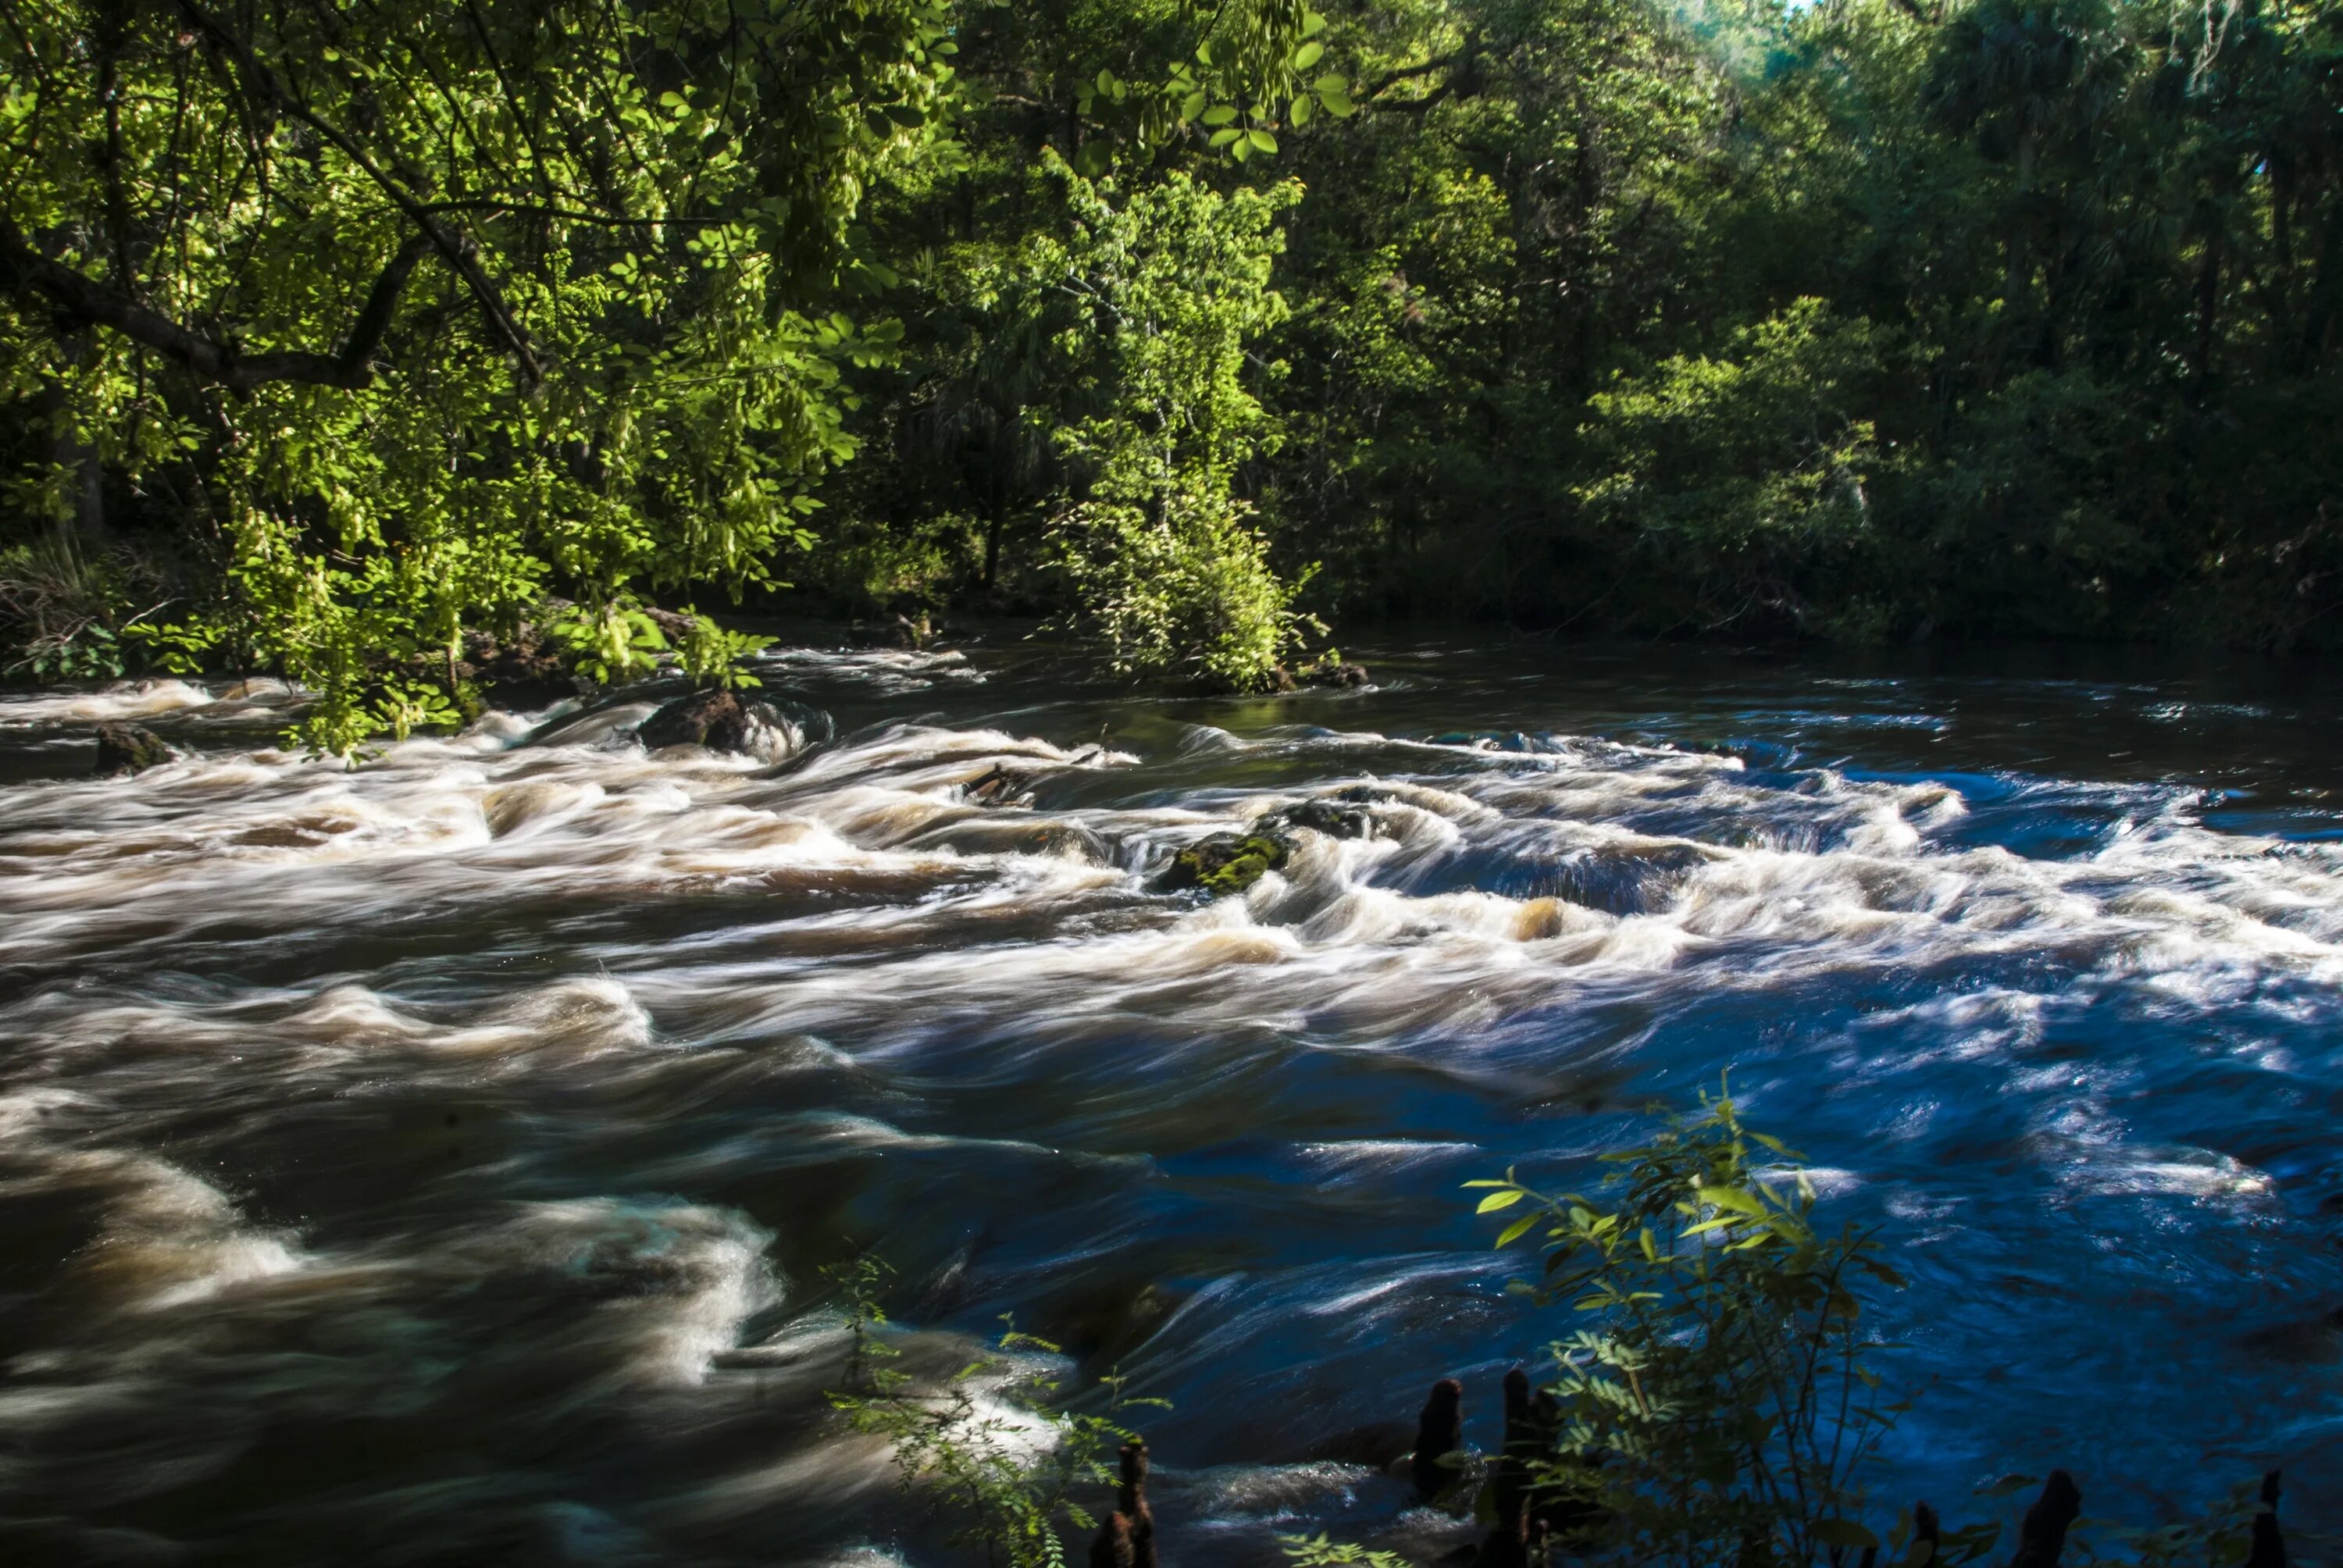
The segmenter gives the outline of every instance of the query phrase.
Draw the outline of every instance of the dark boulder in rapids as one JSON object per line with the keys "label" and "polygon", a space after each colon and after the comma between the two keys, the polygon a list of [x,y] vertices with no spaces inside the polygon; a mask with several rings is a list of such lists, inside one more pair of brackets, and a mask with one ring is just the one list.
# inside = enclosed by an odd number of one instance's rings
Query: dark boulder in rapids
{"label": "dark boulder in rapids", "polygon": [[638,727],[637,737],[648,750],[676,745],[694,745],[779,762],[830,737],[833,726],[827,713],[799,704],[745,701],[729,690],[701,690],[674,699],[653,713]]}
{"label": "dark boulder in rapids", "polygon": [[1212,834],[1180,851],[1156,882],[1162,890],[1198,889],[1214,896],[1244,891],[1269,871],[1282,866],[1292,853],[1292,841],[1282,835],[1259,825],[1246,834],[1225,832]]}
{"label": "dark boulder in rapids", "polygon": [[1290,693],[1311,688],[1332,689],[1357,689],[1370,684],[1371,676],[1364,666],[1354,662],[1343,661],[1330,655],[1293,669],[1282,665],[1272,666],[1269,678],[1269,690],[1277,693]]}
{"label": "dark boulder in rapids", "polygon": [[1312,829],[1337,839],[1365,839],[1373,837],[1374,826],[1373,816],[1361,806],[1344,799],[1320,798],[1302,800],[1269,815],[1255,829],[1284,827]]}
{"label": "dark boulder in rapids", "polygon": [[[459,682],[477,688],[477,694],[459,703],[469,719],[491,707],[516,711],[536,710],[582,694],[588,689],[568,668],[561,648],[533,625],[525,622],[499,633],[474,630],[465,633],[461,657],[447,673]],[[437,661],[426,658],[415,666],[417,674],[438,674]]]}
{"label": "dark boulder in rapids", "polygon": [[173,760],[174,752],[161,739],[145,727],[125,723],[108,723],[98,726],[96,774],[104,777],[132,775]]}

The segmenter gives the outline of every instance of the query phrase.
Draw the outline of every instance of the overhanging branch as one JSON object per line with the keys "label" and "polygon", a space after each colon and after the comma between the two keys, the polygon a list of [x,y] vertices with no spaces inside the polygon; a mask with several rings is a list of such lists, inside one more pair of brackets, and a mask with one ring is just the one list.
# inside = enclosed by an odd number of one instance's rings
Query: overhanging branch
{"label": "overhanging branch", "polygon": [[311,128],[357,165],[442,256],[471,291],[495,333],[513,355],[524,377],[533,385],[542,381],[544,371],[530,340],[478,260],[478,246],[470,237],[439,224],[407,187],[382,170],[349,136],[323,119],[284,85],[245,42],[191,0],[179,0],[178,9],[195,29],[222,53],[233,58],[248,88]]}
{"label": "overhanging branch", "polygon": [[200,379],[244,395],[271,382],[290,381],[356,391],[372,381],[372,360],[414,266],[432,246],[427,236],[412,236],[378,275],[342,347],[335,354],[297,350],[246,355],[233,346],[188,329],[126,294],[41,253],[12,222],[0,216],[0,284],[13,292],[36,294],[73,321],[111,328],[186,367]]}

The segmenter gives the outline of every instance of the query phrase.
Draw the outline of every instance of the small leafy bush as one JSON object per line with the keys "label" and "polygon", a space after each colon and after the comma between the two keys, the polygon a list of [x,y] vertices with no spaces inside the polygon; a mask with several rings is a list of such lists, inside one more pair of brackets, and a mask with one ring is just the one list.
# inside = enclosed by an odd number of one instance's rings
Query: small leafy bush
{"label": "small leafy bush", "polygon": [[1542,1282],[1516,1287],[1541,1306],[1564,1302],[1585,1322],[1552,1345],[1550,1445],[1529,1462],[1536,1491],[1570,1503],[1630,1560],[1709,1568],[1717,1563],[1811,1564],[1837,1552],[1880,1544],[1861,1520],[1866,1500],[1858,1475],[1905,1405],[1888,1397],[1870,1359],[1887,1346],[1868,1329],[1865,1292],[1905,1284],[1868,1232],[1818,1228],[1813,1184],[1781,1141],[1744,1126],[1733,1100],[1721,1091],[1644,1146],[1604,1156],[1613,1171],[1594,1196],[1544,1193],[1508,1175],[1467,1185],[1488,1190],[1479,1211],[1525,1211],[1505,1226],[1499,1246],[1533,1239],[1544,1253]]}
{"label": "small leafy bush", "polygon": [[[890,1324],[877,1296],[890,1271],[880,1261],[865,1257],[826,1271],[844,1295],[852,1340],[846,1388],[828,1396],[853,1430],[888,1442],[905,1492],[929,1490],[960,1517],[952,1541],[982,1553],[993,1568],[1061,1568],[1069,1559],[1060,1523],[1084,1533],[1097,1529],[1100,1522],[1077,1500],[1077,1492],[1113,1483],[1112,1461],[1121,1444],[1140,1440],[1117,1419],[1124,1410],[1165,1404],[1163,1401],[1126,1397],[1120,1376],[1102,1380],[1107,1397],[1102,1413],[1065,1409],[1060,1381],[1011,1362],[1011,1352],[1059,1355],[1060,1346],[1017,1331],[1008,1317],[994,1350],[969,1361],[941,1388],[921,1387],[911,1375],[888,1365],[901,1353],[885,1337]],[[990,1392],[1011,1408],[988,1413],[980,1396]]]}

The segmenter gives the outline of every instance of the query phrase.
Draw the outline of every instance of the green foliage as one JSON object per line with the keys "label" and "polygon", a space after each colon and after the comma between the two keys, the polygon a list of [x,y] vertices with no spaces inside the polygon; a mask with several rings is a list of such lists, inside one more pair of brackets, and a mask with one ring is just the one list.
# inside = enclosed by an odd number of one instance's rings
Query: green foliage
{"label": "green foliage", "polygon": [[625,600],[614,600],[595,608],[573,605],[557,614],[546,626],[546,635],[565,650],[576,668],[599,683],[614,683],[646,674],[655,668],[659,655],[669,650],[665,634],[649,616]]}
{"label": "green foliage", "polygon": [[0,633],[17,651],[8,668],[41,678],[85,679],[119,678],[132,667],[138,654],[137,635],[161,603],[132,608],[137,597],[153,588],[153,573],[140,563],[116,554],[96,554],[78,548],[71,536],[53,533],[31,543],[0,548]]}
{"label": "green foliage", "polygon": [[1489,1190],[1479,1212],[1526,1210],[1504,1226],[1498,1245],[1532,1238],[1545,1254],[1541,1282],[1522,1287],[1538,1305],[1564,1302],[1589,1322],[1554,1344],[1552,1391],[1560,1402],[1552,1451],[1533,1464],[1538,1486],[1599,1506],[1604,1539],[1636,1561],[1669,1561],[1697,1568],[1725,1561],[1811,1564],[1840,1550],[1879,1543],[1863,1520],[1866,1498],[1858,1475],[1903,1406],[1887,1398],[1869,1359],[1885,1346],[1865,1324],[1865,1292],[1904,1284],[1869,1234],[1817,1228],[1815,1189],[1780,1141],[1745,1127],[1731,1098],[1720,1092],[1644,1147],[1604,1156],[1614,1171],[1598,1196],[1543,1194],[1508,1177],[1467,1184]]}
{"label": "green foliage", "polygon": [[850,1388],[830,1392],[830,1401],[854,1431],[887,1442],[905,1491],[930,1490],[959,1516],[955,1542],[984,1551],[987,1563],[1004,1568],[1061,1568],[1069,1559],[1060,1528],[1093,1532],[1099,1522],[1077,1501],[1076,1492],[1111,1484],[1116,1473],[1110,1462],[1122,1443],[1140,1441],[1118,1418],[1131,1408],[1164,1407],[1161,1400],[1126,1398],[1120,1376],[1105,1378],[1102,1412],[1065,1409],[1059,1380],[1030,1365],[1031,1356],[1057,1357],[1059,1346],[1017,1331],[1007,1316],[994,1352],[980,1353],[937,1388],[891,1366],[901,1352],[886,1339],[890,1323],[876,1296],[892,1273],[880,1260],[865,1257],[824,1271],[841,1293],[851,1338],[847,1371]]}
{"label": "green foliage", "polygon": [[2261,1509],[2257,1483],[2241,1483],[2202,1514],[2153,1527],[2132,1527],[2097,1520],[2078,1521],[2073,1543],[2078,1555],[2091,1561],[2111,1556],[2144,1568],[2240,1568],[2251,1553],[2254,1517]]}
{"label": "green foliage", "polygon": [[1367,1568],[1408,1568],[1406,1560],[1392,1553],[1365,1549],[1353,1544],[1332,1543],[1322,1533],[1313,1539],[1290,1534],[1278,1537],[1287,1561],[1297,1568],[1338,1568],[1342,1565],[1358,1564]]}
{"label": "green foliage", "polygon": [[1590,464],[1601,473],[1574,492],[1588,514],[1636,541],[1654,573],[1673,576],[1686,596],[1684,615],[1709,626],[1730,624],[1759,599],[1803,618],[1805,582],[1869,544],[1871,502],[1865,487],[1879,457],[1874,423],[1861,413],[1873,406],[1884,369],[1881,336],[1867,321],[1835,322],[1820,300],[1808,298],[1733,336],[1724,357],[1674,356],[1638,376],[1623,377],[1588,401]]}
{"label": "green foliage", "polygon": [[720,627],[710,616],[694,614],[677,651],[679,665],[697,684],[728,689],[760,688],[762,680],[746,671],[742,662],[771,646],[772,638],[730,631]]}
{"label": "green foliage", "polygon": [[1290,587],[1279,579],[1232,485],[1240,464],[1276,449],[1280,432],[1249,384],[1248,344],[1285,317],[1284,300],[1268,286],[1272,262],[1283,246],[1273,218],[1301,198],[1292,184],[1223,196],[1181,174],[1131,192],[1118,206],[1114,190],[1062,170],[1073,226],[1067,240],[1037,240],[1026,266],[1077,298],[1078,313],[1059,335],[1057,352],[1085,392],[1086,413],[1058,430],[1054,442],[1073,479],[1051,524],[1060,568],[1073,588],[1073,625],[1099,641],[1117,672],[1182,672],[1234,690],[1261,688],[1300,631]]}
{"label": "green foliage", "polygon": [[872,180],[951,151],[935,126],[953,102],[950,12],[937,0],[882,0],[844,10],[809,4],[489,6],[418,0],[355,9],[216,10],[143,3],[7,6],[13,60],[0,107],[0,394],[39,419],[48,440],[10,476],[22,514],[62,522],[87,464],[168,503],[180,526],[219,540],[226,591],[218,604],[187,606],[174,643],[185,660],[226,637],[318,691],[307,737],[339,752],[373,729],[410,727],[428,706],[396,672],[458,644],[467,625],[510,623],[557,584],[584,606],[568,628],[598,677],[636,671],[649,649],[619,608],[635,589],[770,585],[773,552],[805,539],[819,476],[851,454],[840,373],[883,358],[897,327],[827,307],[886,276],[852,225]]}
{"label": "green foliage", "polygon": [[[1247,390],[1280,437],[1238,462],[1228,492],[1278,566],[1322,559],[1310,608],[1492,615],[1543,625],[1795,631],[1855,640],[1995,630],[2325,641],[2343,627],[2335,447],[2290,436],[2330,419],[2343,321],[2341,20],[2306,0],[2211,13],[2159,0],[1664,6],[1651,0],[1370,0],[1312,36],[1360,112],[1343,124],[1203,95],[1190,136],[1135,133],[1157,76],[1123,61],[1192,52],[1184,10],[1091,0],[1031,29],[971,28],[965,68],[994,91],[968,117],[969,172],[880,205],[880,223],[935,261],[901,297],[913,374],[868,406],[873,428],[952,434],[946,485],[898,476],[875,526],[907,533],[950,513],[981,520],[986,567],[959,576],[1049,607],[1101,605],[1108,648],[1216,588],[1161,545],[1105,581],[1021,578],[1067,492],[1087,500],[1051,437],[1101,414],[1113,389],[1051,352],[1078,302],[1016,266],[1035,236],[1071,245],[1029,156],[1043,142],[1126,195],[1182,174],[1218,188],[1260,171],[1257,127],[1308,195],[1286,214],[1271,286],[1290,308],[1262,330]],[[1130,538],[1131,516],[1103,510],[1097,538]]]}
{"label": "green foliage", "polygon": [[2300,437],[2336,422],[2343,307],[2343,11],[2309,0],[2213,9],[2173,0],[1843,0],[1781,6],[1733,0],[1372,0],[1322,14],[1303,0],[898,0],[651,4],[421,0],[274,11],[175,0],[0,0],[12,61],[0,100],[0,548],[171,563],[157,579],[98,601],[0,586],[8,664],[31,675],[271,668],[315,690],[303,733],[326,750],[445,719],[466,636],[556,618],[584,674],[618,680],[672,655],[697,680],[737,682],[745,648],[709,629],[666,651],[628,617],[653,603],[763,600],[795,576],[856,613],[962,602],[1056,616],[1119,671],[1259,689],[1331,611],[1471,614],[1593,628],[1780,630],[1855,639],[2008,630],[2331,645],[2343,632],[2343,447]]}

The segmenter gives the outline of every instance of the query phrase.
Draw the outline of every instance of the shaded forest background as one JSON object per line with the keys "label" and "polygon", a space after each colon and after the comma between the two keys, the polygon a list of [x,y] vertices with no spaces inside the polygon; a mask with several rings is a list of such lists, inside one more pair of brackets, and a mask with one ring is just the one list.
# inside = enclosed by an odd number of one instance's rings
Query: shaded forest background
{"label": "shaded forest background", "polygon": [[1258,687],[1348,621],[1462,616],[1541,628],[1896,640],[2006,633],[2328,648],[2343,639],[2343,16],[2310,0],[1331,0],[782,3],[642,7],[555,3],[0,4],[9,50],[0,161],[0,593],[22,671],[277,668],[327,693],[311,739],[333,748],[453,714],[474,639],[534,623],[586,673],[616,678],[670,651],[701,678],[726,679],[749,639],[652,625],[651,608],[1050,615],[1118,669]]}
{"label": "shaded forest background", "polygon": [[[1878,0],[1686,9],[1625,0],[1471,0],[1329,8],[1362,114],[1285,131],[1271,178],[1299,182],[1271,278],[1287,309],[1257,340],[1249,374],[1273,427],[1239,478],[1289,573],[1322,562],[1304,600],[1332,615],[1497,617],[1526,627],[1793,632],[1862,639],[2006,632],[2333,645],[2343,420],[2335,361],[2343,284],[2343,25],[2324,7],[1991,1],[1945,8]],[[874,203],[874,218],[915,261],[895,299],[910,330],[910,373],[875,380],[858,427],[897,462],[859,462],[832,487],[842,523],[808,575],[846,601],[1049,604],[1038,548],[1061,475],[1049,434],[1081,414],[1091,387],[1052,352],[1061,297],[1007,297],[997,283],[1027,236],[1066,221],[1038,149],[1080,142],[1083,83],[1065,63],[1101,57],[1124,16],[1107,6],[978,12],[963,37],[970,70],[1001,85],[968,122],[969,171]],[[1212,171],[1220,184],[1263,183],[1259,164]]]}

